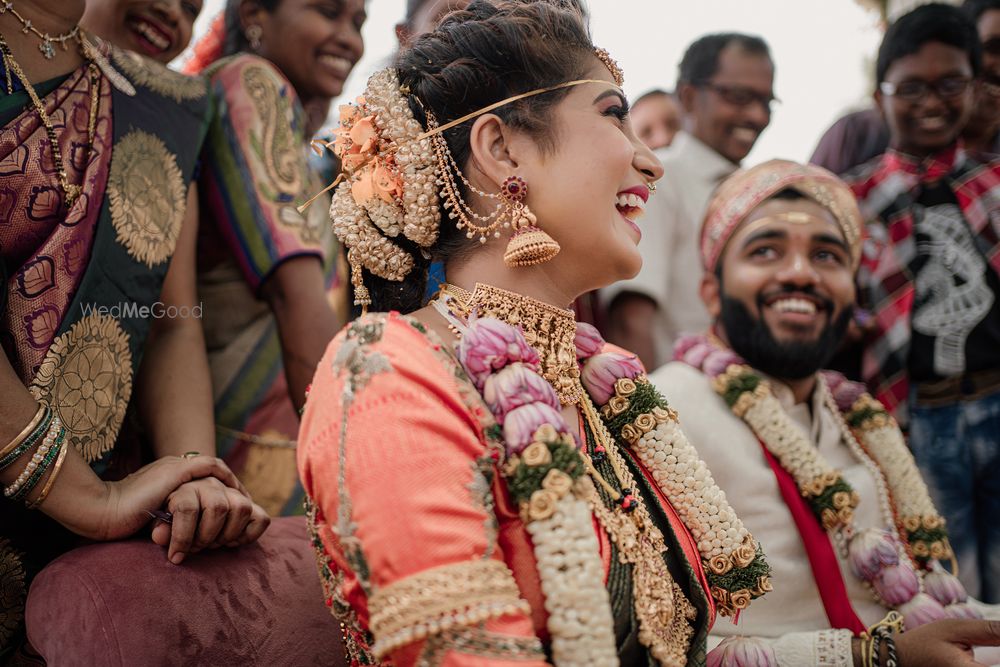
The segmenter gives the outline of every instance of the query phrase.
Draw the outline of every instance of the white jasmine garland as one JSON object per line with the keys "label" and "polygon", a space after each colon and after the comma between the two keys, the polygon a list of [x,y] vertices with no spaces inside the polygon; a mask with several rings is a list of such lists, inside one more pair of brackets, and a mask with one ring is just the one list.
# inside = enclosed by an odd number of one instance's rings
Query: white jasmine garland
{"label": "white jasmine garland", "polygon": [[[938,558],[950,553],[941,518],[936,512],[914,462],[894,422],[881,405],[856,384],[848,382],[835,373],[817,374],[816,391],[839,425],[843,442],[874,479],[883,526],[857,532],[852,512],[860,500],[839,471],[820,456],[807,434],[791,420],[766,381],[733,352],[703,337],[691,337],[678,342],[677,356],[713,378],[714,389],[729,403],[734,414],[742,418],[793,479],[838,548],[879,603],[902,611],[909,627],[946,615],[942,604],[921,592],[927,557]],[[912,533],[918,529],[924,531],[916,543]],[[928,536],[937,539],[927,546],[922,540]],[[831,391],[830,380],[837,385]]]}
{"label": "white jasmine garland", "polygon": [[[551,637],[553,658],[557,667],[618,666],[617,649],[609,594],[604,585],[604,571],[590,507],[583,498],[596,493],[583,472],[583,461],[577,451],[578,445],[558,412],[552,411],[553,422],[538,426],[530,436],[530,444],[517,452],[521,437],[513,437],[517,425],[508,423],[505,432],[506,461],[501,470],[514,497],[520,496],[520,512],[532,541],[545,607],[548,614],[547,628]],[[458,346],[457,356],[470,375],[480,379],[479,390],[490,384],[494,408],[509,402],[502,394],[520,390],[517,383],[491,382],[490,378],[514,364],[523,364],[522,371],[538,373],[538,359],[521,331],[498,319],[480,318],[467,323],[456,317],[442,304],[437,308],[461,334],[464,344]],[[534,385],[538,400],[523,404],[517,411],[536,404],[543,406],[559,405],[553,387],[544,381]],[[527,489],[517,485],[518,473],[542,466],[550,468],[542,480]],[[565,471],[554,465],[553,452],[572,453]],[[491,370],[485,377],[469,371],[485,367]],[[494,413],[499,424],[505,424],[503,411],[497,409]],[[503,361],[491,354],[501,347],[505,354]],[[482,341],[492,341],[496,344],[489,349]]]}
{"label": "white jasmine garland", "polygon": [[[758,545],[728,502],[724,493],[716,484],[708,468],[684,434],[674,413],[642,374],[631,377],[621,377],[613,384],[613,393],[601,412],[610,430],[612,422],[624,418],[633,420],[619,428],[622,439],[626,441],[642,464],[649,470],[655,484],[666,495],[695,540],[707,574],[711,593],[720,614],[730,616],[748,607],[752,600],[771,590],[767,564],[758,553]],[[651,391],[658,404],[650,412],[638,414],[631,404],[637,392],[646,394],[644,401],[649,402]],[[752,583],[740,572],[746,568],[755,573]],[[638,372],[633,368],[627,375]]]}
{"label": "white jasmine garland", "polygon": [[552,638],[552,654],[555,665],[574,666],[616,667],[618,662],[609,597],[603,582],[603,564],[599,555],[599,546],[593,529],[591,511],[587,502],[569,492],[557,501],[552,515],[545,519],[529,521],[525,528],[531,536],[548,618],[547,626]]}
{"label": "white jasmine garland", "polygon": [[729,554],[752,537],[727,501],[725,494],[715,483],[708,468],[691,445],[675,420],[668,419],[657,424],[655,428],[643,434],[633,448],[642,463],[651,473],[661,491],[671,499],[681,518],[697,541],[699,550],[705,560],[710,561]]}

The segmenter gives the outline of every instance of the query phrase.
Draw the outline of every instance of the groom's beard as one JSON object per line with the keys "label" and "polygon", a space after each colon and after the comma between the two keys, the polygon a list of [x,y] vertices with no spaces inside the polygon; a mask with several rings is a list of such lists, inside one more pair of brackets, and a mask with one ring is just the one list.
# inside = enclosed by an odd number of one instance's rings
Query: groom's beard
{"label": "groom's beard", "polygon": [[[755,318],[743,302],[728,296],[722,292],[720,322],[731,347],[739,355],[752,367],[774,378],[795,380],[805,378],[824,368],[833,357],[845,335],[853,315],[853,307],[847,307],[835,319],[829,320],[815,341],[794,341],[782,342],[775,339],[763,318]],[[758,312],[763,312],[764,305],[758,297]]]}

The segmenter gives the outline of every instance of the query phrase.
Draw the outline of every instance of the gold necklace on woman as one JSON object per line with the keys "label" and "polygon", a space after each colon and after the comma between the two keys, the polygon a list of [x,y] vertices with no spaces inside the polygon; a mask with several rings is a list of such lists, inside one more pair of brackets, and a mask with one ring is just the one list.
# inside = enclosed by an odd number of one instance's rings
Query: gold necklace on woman
{"label": "gold necklace on woman", "polygon": [[[46,130],[49,141],[60,186],[64,192],[66,207],[70,208],[82,192],[82,186],[70,182],[54,127],[42,101],[22,69],[14,58],[4,37],[0,33],[0,53],[7,76],[8,93],[12,92],[10,72],[14,73],[27,93]],[[90,109],[86,150],[87,160],[89,160],[95,138],[100,86],[100,70],[91,60],[88,64],[88,73],[90,81]]]}

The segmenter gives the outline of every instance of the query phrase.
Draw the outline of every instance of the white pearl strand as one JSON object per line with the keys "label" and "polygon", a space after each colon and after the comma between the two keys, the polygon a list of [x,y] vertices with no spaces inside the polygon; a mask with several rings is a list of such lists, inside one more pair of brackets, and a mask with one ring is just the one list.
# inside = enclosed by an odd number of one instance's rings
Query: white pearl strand
{"label": "white pearl strand", "polygon": [[35,452],[24,469],[13,483],[4,490],[5,497],[10,497],[16,494],[27,481],[42,462],[54,444],[60,429],[61,423],[58,417],[53,417],[46,435],[42,443]]}

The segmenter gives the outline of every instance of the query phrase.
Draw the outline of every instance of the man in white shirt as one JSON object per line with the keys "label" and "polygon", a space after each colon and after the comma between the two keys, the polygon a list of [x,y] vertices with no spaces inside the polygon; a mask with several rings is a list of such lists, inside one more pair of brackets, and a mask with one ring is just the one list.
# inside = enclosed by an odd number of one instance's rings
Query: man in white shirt
{"label": "man in white shirt", "polygon": [[690,45],[679,66],[677,95],[684,112],[684,130],[676,135],[672,145],[660,153],[666,174],[647,206],[642,224],[643,238],[639,247],[645,261],[639,276],[606,289],[602,299],[608,307],[607,339],[638,354],[647,368],[655,368],[658,361],[668,359],[674,341],[679,333],[704,329],[709,319],[697,293],[701,272],[697,249],[697,234],[710,194],[723,179],[735,171],[770,121],[774,69],[767,44],[758,37],[729,33],[704,36]]}

